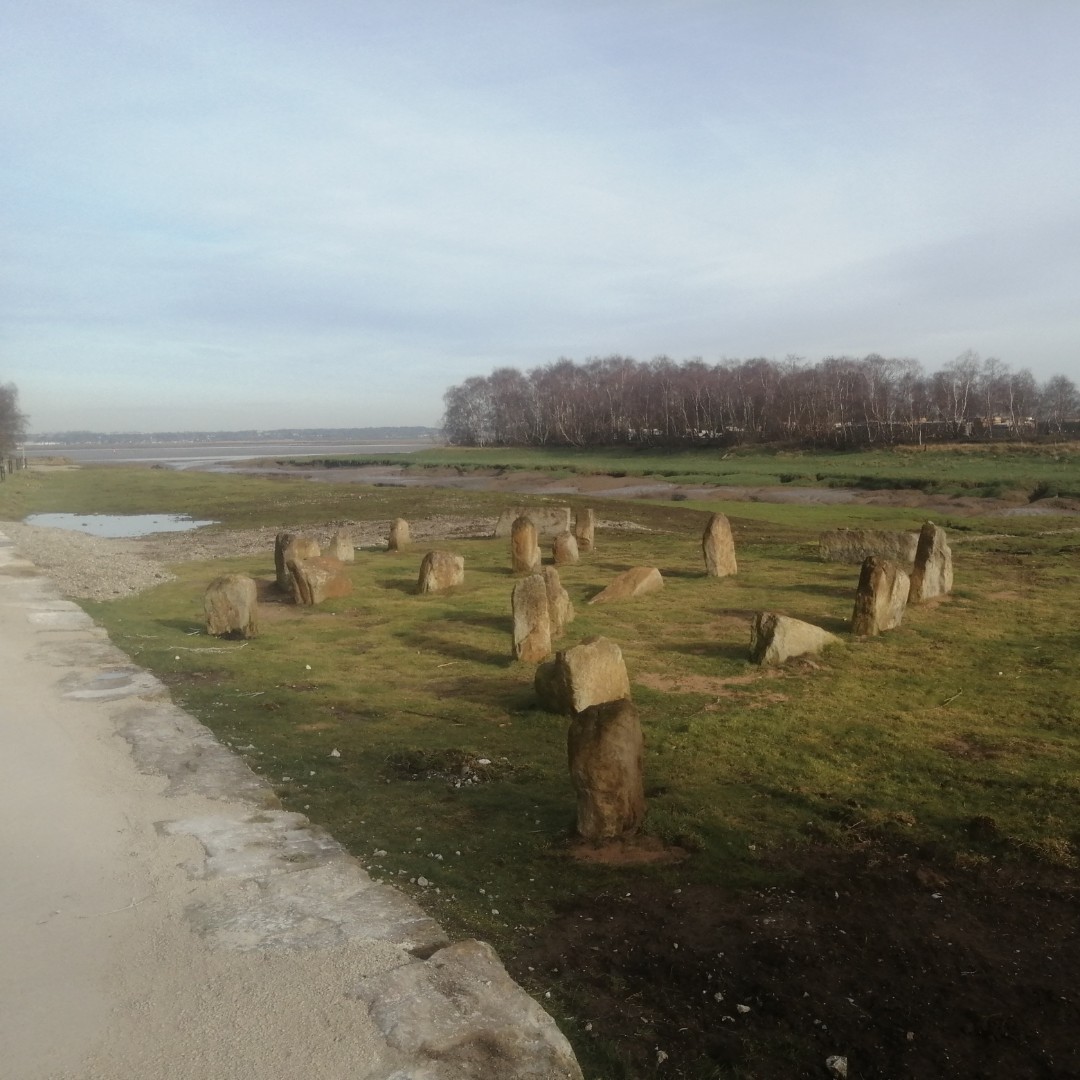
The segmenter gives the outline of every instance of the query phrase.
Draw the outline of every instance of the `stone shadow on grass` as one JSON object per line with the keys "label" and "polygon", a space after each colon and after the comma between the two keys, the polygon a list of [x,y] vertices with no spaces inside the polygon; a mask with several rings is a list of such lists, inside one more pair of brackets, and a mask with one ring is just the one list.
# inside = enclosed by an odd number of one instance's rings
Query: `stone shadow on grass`
{"label": "stone shadow on grass", "polygon": [[511,654],[510,645],[510,634],[507,632],[507,647],[505,652],[496,652],[471,645],[467,643],[442,637],[430,630],[421,630],[404,635],[401,639],[413,647],[439,653],[448,657],[491,666],[502,669],[508,668],[516,662]]}

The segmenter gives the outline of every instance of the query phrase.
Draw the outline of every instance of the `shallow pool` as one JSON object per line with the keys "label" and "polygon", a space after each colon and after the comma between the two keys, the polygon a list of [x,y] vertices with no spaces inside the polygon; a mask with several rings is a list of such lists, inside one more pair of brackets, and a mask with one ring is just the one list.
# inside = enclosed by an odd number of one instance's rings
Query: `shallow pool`
{"label": "shallow pool", "polygon": [[186,515],[164,514],[141,514],[123,515],[52,513],[31,514],[24,519],[24,524],[60,528],[77,531],[100,537],[117,538],[128,538],[144,536],[154,533],[186,531],[217,523],[211,520],[198,520]]}

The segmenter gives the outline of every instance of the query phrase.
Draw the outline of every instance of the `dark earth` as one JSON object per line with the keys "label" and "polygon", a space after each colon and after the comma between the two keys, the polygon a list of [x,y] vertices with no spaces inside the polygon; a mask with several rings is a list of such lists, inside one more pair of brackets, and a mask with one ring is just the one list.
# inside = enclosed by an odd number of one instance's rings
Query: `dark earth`
{"label": "dark earth", "polygon": [[599,1066],[582,1060],[590,1078],[699,1077],[793,1080],[843,1075],[829,1058],[843,1057],[851,1080],[954,1077],[991,1080],[1063,1080],[1080,1077],[1080,881],[1066,868],[989,863],[968,870],[935,865],[933,853],[896,851],[875,844],[851,852],[815,846],[784,857],[782,869],[788,885],[749,892],[704,885],[675,887],[637,882],[628,891],[583,897],[538,935],[537,944],[507,965],[526,986],[556,985],[586,1042],[596,1040]]}

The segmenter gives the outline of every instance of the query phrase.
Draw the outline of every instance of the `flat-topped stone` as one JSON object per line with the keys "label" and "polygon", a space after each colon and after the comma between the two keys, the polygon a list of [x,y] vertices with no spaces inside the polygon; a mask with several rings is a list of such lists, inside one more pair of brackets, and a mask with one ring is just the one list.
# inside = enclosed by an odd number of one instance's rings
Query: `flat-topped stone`
{"label": "flat-topped stone", "polygon": [[790,658],[819,654],[829,645],[839,640],[836,636],[815,625],[800,620],[770,612],[759,612],[754,617],[751,628],[750,657],[753,662],[764,665],[779,664]]}
{"label": "flat-topped stone", "polygon": [[639,597],[662,589],[664,582],[659,570],[654,567],[635,567],[621,573],[604,589],[587,602],[591,604],[601,604]]}
{"label": "flat-topped stone", "polygon": [[494,534],[496,538],[509,537],[515,520],[520,517],[527,517],[536,528],[539,539],[552,539],[560,533],[569,530],[571,525],[571,512],[569,506],[549,507],[514,506],[503,510],[497,521]]}

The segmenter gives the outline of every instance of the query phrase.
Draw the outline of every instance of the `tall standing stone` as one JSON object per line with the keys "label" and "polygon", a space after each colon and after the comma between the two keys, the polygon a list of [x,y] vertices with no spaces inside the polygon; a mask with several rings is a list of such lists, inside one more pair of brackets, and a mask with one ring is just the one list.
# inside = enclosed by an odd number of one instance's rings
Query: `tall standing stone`
{"label": "tall standing stone", "polygon": [[342,528],[336,530],[328,546],[326,554],[344,563],[351,563],[355,561],[355,548],[352,537],[346,529]]}
{"label": "tall standing stone", "polygon": [[900,625],[906,608],[910,584],[908,575],[892,561],[870,555],[863,562],[857,589],[852,621],[852,633],[858,636],[873,636]]}
{"label": "tall standing stone", "polygon": [[388,551],[401,551],[408,547],[411,542],[409,523],[404,519],[398,517],[392,523],[388,539]]}
{"label": "tall standing stone", "polygon": [[464,558],[446,551],[436,550],[427,553],[422,562],[418,582],[418,592],[422,594],[444,591],[464,583]]}
{"label": "tall standing stone", "polygon": [[512,572],[516,574],[533,574],[540,570],[542,559],[538,542],[537,529],[531,519],[522,515],[515,519],[512,526],[510,538]]}
{"label": "tall standing stone", "polygon": [[579,560],[579,550],[575,536],[569,531],[565,531],[554,538],[552,546],[553,561],[556,566],[571,565],[576,564]]}
{"label": "tall standing stone", "polygon": [[511,601],[513,621],[513,653],[516,659],[537,664],[550,656],[552,638],[547,585],[543,574],[537,573],[521,580],[513,587]]}
{"label": "tall standing stone", "polygon": [[241,574],[228,574],[215,579],[208,587],[204,596],[204,607],[207,633],[214,636],[237,636],[250,639],[257,635],[257,589],[255,581],[251,577]]}
{"label": "tall standing stone", "polygon": [[707,575],[718,577],[736,575],[737,569],[734,541],[729,521],[725,515],[718,513],[711,516],[702,537],[702,547]]}
{"label": "tall standing stone", "polygon": [[577,510],[575,517],[574,533],[580,553],[591,553],[595,547],[595,531],[596,519],[594,510],[590,508]]}
{"label": "tall standing stone", "polygon": [[928,520],[920,531],[913,572],[911,576],[908,602],[916,604],[951,591],[953,582],[953,574],[951,550],[947,543],[944,529],[936,526]]}
{"label": "tall standing stone", "polygon": [[577,830],[583,838],[596,841],[612,839],[637,832],[645,816],[645,802],[643,778],[644,741],[637,709],[627,698],[589,707],[572,718],[568,733],[568,758],[570,774],[577,797]]}
{"label": "tall standing stone", "polygon": [[547,591],[552,640],[562,637],[566,626],[575,618],[575,612],[567,590],[562,586],[558,571],[555,567],[543,567],[543,574]]}
{"label": "tall standing stone", "polygon": [[288,566],[288,562],[321,556],[320,546],[313,538],[289,532],[278,532],[275,541],[275,566],[277,586],[283,591],[292,593],[293,585],[292,579]]}

